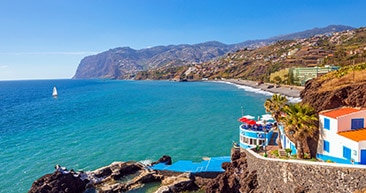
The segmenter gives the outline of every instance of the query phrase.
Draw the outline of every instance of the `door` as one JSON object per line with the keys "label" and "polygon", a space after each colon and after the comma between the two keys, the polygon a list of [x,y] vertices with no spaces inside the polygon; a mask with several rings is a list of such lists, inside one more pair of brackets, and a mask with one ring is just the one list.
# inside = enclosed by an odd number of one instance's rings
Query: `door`
{"label": "door", "polygon": [[361,159],[360,164],[362,164],[366,165],[366,150],[361,150],[361,155],[360,153]]}

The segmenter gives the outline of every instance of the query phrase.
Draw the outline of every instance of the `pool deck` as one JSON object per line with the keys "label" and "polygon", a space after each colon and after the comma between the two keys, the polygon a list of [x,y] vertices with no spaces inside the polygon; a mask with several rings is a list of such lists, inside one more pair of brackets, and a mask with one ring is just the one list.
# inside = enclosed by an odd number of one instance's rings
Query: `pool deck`
{"label": "pool deck", "polygon": [[192,173],[211,172],[224,172],[224,171],[221,166],[223,162],[231,162],[231,157],[229,156],[223,156],[221,157],[211,157],[210,159],[201,161],[202,162],[193,162],[189,160],[181,160],[176,162],[171,165],[166,165],[163,163],[156,164],[152,166],[151,165],[151,169],[156,170],[164,170],[176,172],[188,172]]}

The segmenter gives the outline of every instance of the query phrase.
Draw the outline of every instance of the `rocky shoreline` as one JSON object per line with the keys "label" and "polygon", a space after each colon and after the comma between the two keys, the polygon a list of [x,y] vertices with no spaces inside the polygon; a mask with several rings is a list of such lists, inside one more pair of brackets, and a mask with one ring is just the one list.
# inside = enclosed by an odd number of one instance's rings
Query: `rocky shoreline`
{"label": "rocky shoreline", "polygon": [[[115,162],[107,166],[94,171],[86,172],[81,171],[77,172],[60,167],[57,167],[54,173],[44,175],[33,183],[29,193],[35,193],[46,192],[50,193],[71,192],[79,193],[88,192],[112,193],[117,192],[126,192],[140,188],[146,184],[152,182],[159,182],[160,186],[154,193],[171,193],[193,191],[201,190],[209,193],[220,192],[256,192],[258,185],[256,172],[249,172],[246,155],[245,153],[236,151],[231,155],[231,162],[223,162],[222,167],[226,172],[214,174],[184,173],[152,170],[148,167],[138,162]],[[170,156],[163,156],[160,160],[155,163],[171,163]]]}
{"label": "rocky shoreline", "polygon": [[300,92],[305,88],[300,86],[281,85],[277,85],[270,83],[261,83],[253,81],[248,80],[234,79],[225,79],[224,82],[227,82],[232,83],[238,85],[247,86],[265,91],[273,93],[278,94],[284,95],[290,97],[299,98],[300,96]]}

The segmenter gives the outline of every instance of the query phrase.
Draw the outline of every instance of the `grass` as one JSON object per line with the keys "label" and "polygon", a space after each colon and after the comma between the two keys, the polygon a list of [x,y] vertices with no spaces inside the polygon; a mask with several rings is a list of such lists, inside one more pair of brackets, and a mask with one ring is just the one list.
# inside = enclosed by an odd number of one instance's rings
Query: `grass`
{"label": "grass", "polygon": [[365,83],[366,81],[366,63],[364,63],[357,65],[353,66],[349,66],[341,68],[338,70],[327,74],[320,77],[320,81],[323,81],[321,88],[318,90],[321,92],[329,91],[345,87],[346,86],[353,84],[361,83]]}

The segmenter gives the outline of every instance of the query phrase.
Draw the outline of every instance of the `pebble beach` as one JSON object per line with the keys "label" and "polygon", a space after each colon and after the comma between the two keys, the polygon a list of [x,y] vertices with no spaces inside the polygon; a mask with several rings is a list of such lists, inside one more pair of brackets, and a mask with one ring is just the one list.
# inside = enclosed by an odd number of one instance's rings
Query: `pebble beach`
{"label": "pebble beach", "polygon": [[269,83],[264,83],[258,84],[258,82],[248,80],[232,79],[226,79],[225,82],[227,82],[239,85],[248,86],[270,92],[275,94],[279,94],[291,97],[298,98],[300,97],[300,93],[304,88],[305,87],[297,86],[282,85],[276,86],[275,84]]}

